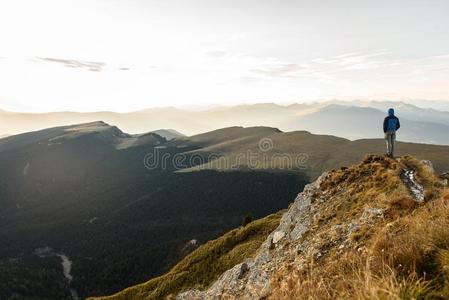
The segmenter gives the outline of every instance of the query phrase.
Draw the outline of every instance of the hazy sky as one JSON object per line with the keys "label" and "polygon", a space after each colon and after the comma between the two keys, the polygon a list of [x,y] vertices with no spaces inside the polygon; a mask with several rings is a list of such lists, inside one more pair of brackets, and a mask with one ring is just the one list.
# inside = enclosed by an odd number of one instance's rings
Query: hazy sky
{"label": "hazy sky", "polygon": [[174,106],[263,102],[288,102],[317,99],[397,99],[408,98],[431,99],[449,99],[449,0],[389,0],[385,1],[357,0],[220,0],[0,0],[0,108],[17,111],[94,110],[128,111],[155,106]]}

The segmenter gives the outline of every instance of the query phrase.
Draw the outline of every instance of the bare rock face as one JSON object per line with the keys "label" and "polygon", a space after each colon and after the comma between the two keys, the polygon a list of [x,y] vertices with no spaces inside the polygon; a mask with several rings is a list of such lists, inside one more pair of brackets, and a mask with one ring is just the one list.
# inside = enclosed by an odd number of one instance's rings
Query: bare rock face
{"label": "bare rock face", "polygon": [[238,279],[242,279],[249,270],[249,268],[247,264],[248,263],[242,263],[240,266],[240,272],[238,278]]}
{"label": "bare rock face", "polygon": [[432,172],[434,172],[434,168],[432,162],[429,160],[421,160],[421,164],[422,163],[428,167]]}
{"label": "bare rock face", "polygon": [[277,244],[281,239],[285,237],[285,232],[281,231],[276,231],[273,236],[272,242],[273,244]]}
{"label": "bare rock face", "polygon": [[[315,182],[306,186],[282,217],[279,225],[267,238],[260,248],[256,257],[247,260],[224,273],[214,284],[205,291],[191,290],[178,295],[176,299],[265,299],[271,294],[276,277],[281,269],[285,270],[292,267],[298,270],[308,266],[308,262],[312,261],[317,262],[331,253],[337,255],[350,251],[365,252],[367,247],[362,242],[364,236],[369,230],[385,220],[387,210],[382,201],[372,201],[372,197],[362,197],[364,188],[372,189],[374,182],[379,182],[379,177],[373,169],[384,170],[378,164],[384,164],[388,166],[391,162],[379,156],[372,156],[372,158],[355,167],[343,169],[322,174]],[[416,170],[401,165],[402,171],[399,176],[405,186],[417,202],[424,202],[424,188],[416,179]],[[337,207],[343,207],[342,203],[354,203],[344,208],[348,213],[342,218],[335,217],[337,213]],[[367,185],[363,186],[363,180],[368,180]],[[378,190],[380,194],[384,192],[379,186]],[[364,201],[362,205],[358,205],[357,201]],[[431,168],[431,162],[425,164]]]}
{"label": "bare rock face", "polygon": [[377,208],[366,208],[363,213],[361,217],[361,219],[362,219],[369,222],[369,220],[372,220],[376,218],[383,218],[384,216],[385,209]]}
{"label": "bare rock face", "polygon": [[441,180],[442,178],[443,183],[445,186],[449,186],[449,172],[446,172],[442,174],[440,176]]}
{"label": "bare rock face", "polygon": [[265,242],[261,245],[258,255],[253,259],[248,259],[243,263],[238,265],[222,274],[218,280],[206,291],[193,290],[182,293],[177,296],[177,300],[198,299],[261,299],[268,296],[271,292],[271,281],[272,275],[279,263],[286,259],[290,255],[285,255],[286,249],[283,248],[282,244],[295,241],[302,237],[309,229],[311,222],[311,206],[313,194],[319,190],[322,180],[326,177],[328,173],[324,173],[313,183],[306,186],[303,192],[298,195],[294,202],[283,216],[277,229],[269,235]]}

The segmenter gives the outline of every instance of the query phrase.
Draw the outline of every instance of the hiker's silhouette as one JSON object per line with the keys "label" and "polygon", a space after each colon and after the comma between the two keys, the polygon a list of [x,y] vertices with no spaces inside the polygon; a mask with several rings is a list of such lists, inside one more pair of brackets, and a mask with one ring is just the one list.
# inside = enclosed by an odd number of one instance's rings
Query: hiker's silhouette
{"label": "hiker's silhouette", "polygon": [[395,115],[394,110],[395,109],[391,108],[388,111],[388,115],[384,120],[383,125],[383,129],[385,136],[387,147],[387,155],[391,157],[394,157],[395,144],[396,136],[396,131],[400,128],[400,124],[399,120]]}

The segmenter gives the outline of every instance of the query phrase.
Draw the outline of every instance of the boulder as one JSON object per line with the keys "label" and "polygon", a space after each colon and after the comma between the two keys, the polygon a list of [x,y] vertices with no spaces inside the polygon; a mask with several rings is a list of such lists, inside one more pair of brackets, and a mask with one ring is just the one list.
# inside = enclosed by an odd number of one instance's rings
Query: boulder
{"label": "boulder", "polygon": [[277,244],[281,239],[285,237],[285,232],[281,231],[276,231],[273,236],[272,242],[274,243],[272,244]]}
{"label": "boulder", "polygon": [[247,263],[245,262],[240,265],[240,271],[238,275],[238,279],[242,279],[249,270],[249,267]]}
{"label": "boulder", "polygon": [[434,168],[432,162],[429,160],[421,160],[421,164],[422,163],[428,167],[433,171],[431,172],[434,172]]}

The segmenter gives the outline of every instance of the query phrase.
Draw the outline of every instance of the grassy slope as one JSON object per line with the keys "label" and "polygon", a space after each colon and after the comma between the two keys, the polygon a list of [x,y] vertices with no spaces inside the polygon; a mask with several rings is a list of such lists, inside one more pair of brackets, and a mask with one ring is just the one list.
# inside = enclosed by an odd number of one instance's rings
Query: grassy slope
{"label": "grassy slope", "polygon": [[192,288],[204,289],[217,279],[222,273],[231,268],[245,259],[254,255],[261,244],[272,231],[278,226],[281,215],[281,212],[252,222],[247,225],[247,226],[230,231],[218,239],[210,241],[200,247],[182,260],[166,274],[139,285],[128,288],[112,296],[96,298],[88,298],[91,300],[120,300],[143,299],[161,299]]}
{"label": "grassy slope", "polygon": [[[316,242],[324,255],[320,259],[306,258],[306,263],[299,268],[291,265],[281,267],[273,281],[275,286],[271,299],[417,299],[449,299],[449,190],[428,168],[413,157],[404,157],[399,162],[388,159],[371,157],[360,165],[332,172],[326,181],[321,186],[327,193],[335,196],[326,203],[315,217],[315,223],[305,238]],[[341,236],[335,233],[335,225],[344,224],[360,214],[365,206],[385,209],[385,216],[371,226],[364,226],[352,232],[343,248],[339,247]],[[416,179],[424,187],[425,201],[419,204],[411,198],[410,194],[399,178],[401,170],[406,166],[417,171]]]}
{"label": "grassy slope", "polygon": [[[385,141],[381,139],[365,139],[353,141],[329,135],[315,135],[305,131],[281,132],[267,128],[233,128],[219,129],[221,139],[215,140],[209,139],[209,133],[198,136],[191,137],[192,142],[201,145],[202,149],[195,151],[206,155],[213,153],[219,154],[222,158],[189,169],[183,170],[184,172],[201,169],[211,169],[228,170],[230,165],[237,164],[244,168],[250,164],[247,153],[257,153],[259,160],[263,162],[256,167],[256,169],[294,169],[297,165],[294,160],[297,156],[306,158],[305,162],[306,168],[302,170],[313,179],[320,175],[324,171],[356,163],[363,159],[366,153],[385,153]],[[449,146],[445,146],[411,143],[397,142],[397,155],[412,155],[420,159],[432,160],[437,172],[443,172],[449,170],[449,162],[448,158]],[[263,138],[268,138],[272,140],[273,149],[264,153],[260,151],[258,141]],[[280,161],[278,154],[288,155],[293,163],[289,166]],[[229,135],[230,139],[226,139]]]}

